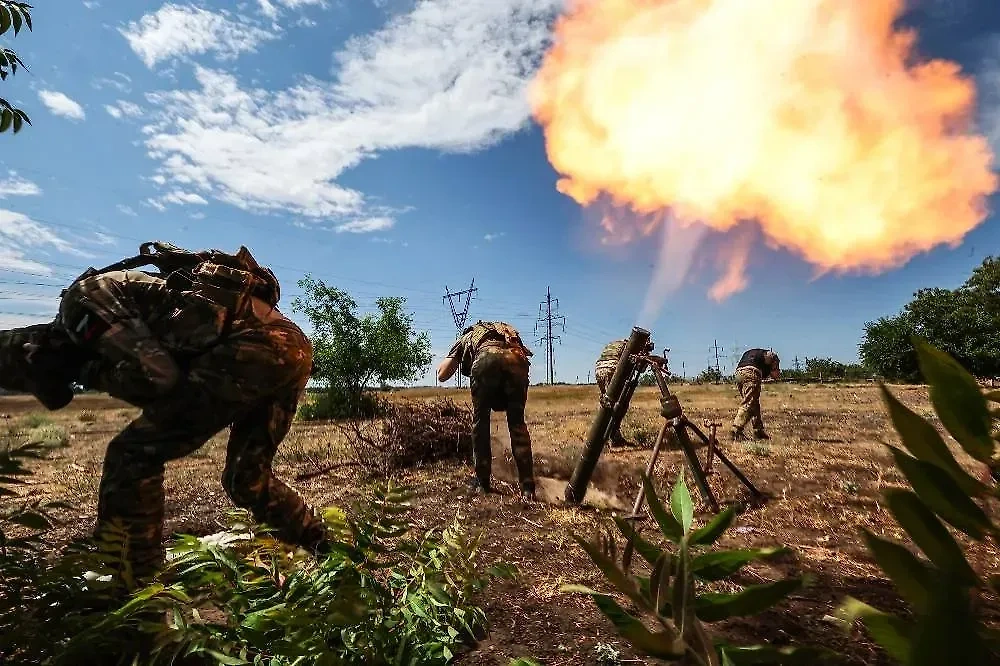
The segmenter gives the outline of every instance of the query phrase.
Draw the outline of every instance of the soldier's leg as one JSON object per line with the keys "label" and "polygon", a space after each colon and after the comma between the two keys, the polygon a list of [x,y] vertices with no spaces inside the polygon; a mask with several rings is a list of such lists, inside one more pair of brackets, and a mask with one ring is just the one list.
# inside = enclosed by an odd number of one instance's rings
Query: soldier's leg
{"label": "soldier's leg", "polygon": [[732,425],[733,429],[733,439],[739,439],[743,438],[743,430],[750,418],[752,406],[752,395],[753,391],[752,382],[742,379],[738,379],[736,387],[740,398],[740,403],[735,415]]}
{"label": "soldier's leg", "polygon": [[112,523],[119,523],[129,538],[127,563],[131,566],[133,578],[143,580],[154,574],[165,558],[162,540],[164,512],[163,468],[167,461],[186,456],[199,448],[226,425],[225,418],[199,422],[195,413],[175,421],[173,426],[159,421],[153,422],[144,414],[132,422],[108,444],[98,494],[97,523],[94,535],[98,539],[107,534]]}
{"label": "soldier's leg", "polygon": [[323,521],[295,490],[273,475],[272,462],[278,448],[290,429],[298,403],[299,390],[289,391],[270,402],[255,407],[244,417],[233,424],[229,440],[222,484],[231,500],[240,507],[250,510],[256,520],[277,528],[280,539],[313,551],[321,549],[325,542],[326,532]]}
{"label": "soldier's leg", "polygon": [[522,493],[534,497],[535,483],[533,471],[533,459],[530,435],[525,419],[525,412],[529,383],[529,369],[527,360],[512,352],[507,352],[505,368],[506,380],[504,386],[507,422],[511,443],[511,452],[515,462]]}
{"label": "soldier's leg", "polygon": [[760,382],[754,382],[754,386],[752,396],[752,404],[750,410],[751,423],[754,432],[754,436],[758,439],[770,439],[765,431],[762,416],[760,401],[762,386]]}
{"label": "soldier's leg", "polygon": [[490,491],[492,457],[491,434],[491,413],[496,380],[495,373],[486,354],[476,359],[471,372],[470,389],[472,402],[473,460],[475,475],[474,483],[483,491]]}

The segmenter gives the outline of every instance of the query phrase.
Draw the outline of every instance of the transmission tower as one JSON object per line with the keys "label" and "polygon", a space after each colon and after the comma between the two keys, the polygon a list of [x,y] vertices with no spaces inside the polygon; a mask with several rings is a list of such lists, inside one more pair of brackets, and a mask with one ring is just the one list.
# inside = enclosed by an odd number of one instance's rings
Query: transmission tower
{"label": "transmission tower", "polygon": [[[565,316],[553,313],[553,306],[558,310],[558,299],[552,299],[550,288],[547,287],[547,293],[546,300],[539,305],[539,314],[535,326],[536,341],[545,343],[548,384],[554,384],[554,368],[553,341],[561,341],[560,336],[552,336],[553,322],[558,322],[565,332]],[[544,334],[538,337],[540,324]]]}
{"label": "transmission tower", "polygon": [[711,352],[714,348],[715,368],[717,373],[717,377],[721,377],[721,372],[719,360],[719,353],[724,351],[724,348],[721,347],[720,348],[716,339],[713,346],[709,348]]}
{"label": "transmission tower", "polygon": [[[457,331],[459,335],[464,330],[468,316],[469,306],[474,292],[479,291],[474,286],[474,277],[468,289],[456,292],[451,292],[445,284],[446,293],[443,298],[443,302],[447,301],[450,308]],[[456,307],[456,303],[454,299],[458,299],[460,305],[463,294],[465,297],[464,307],[460,310]],[[462,387],[462,376],[460,372],[456,372],[456,378],[457,386]]]}

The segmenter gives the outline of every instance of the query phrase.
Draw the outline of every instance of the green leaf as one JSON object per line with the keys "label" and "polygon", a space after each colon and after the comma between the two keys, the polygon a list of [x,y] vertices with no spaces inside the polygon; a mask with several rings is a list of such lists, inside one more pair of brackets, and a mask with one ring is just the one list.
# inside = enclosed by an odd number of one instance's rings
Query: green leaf
{"label": "green leaf", "polygon": [[693,521],[693,502],[684,481],[684,468],[682,467],[679,473],[670,498],[671,510],[674,517],[680,524],[685,535],[690,531]]}
{"label": "green leaf", "polygon": [[735,518],[736,512],[736,507],[731,506],[715,516],[704,526],[694,531],[690,537],[689,542],[692,545],[709,545],[714,543],[729,527]]}
{"label": "green leaf", "polygon": [[877,609],[852,597],[847,597],[835,611],[835,616],[842,620],[848,630],[855,621],[860,619],[873,639],[896,661],[901,664],[909,664],[911,649],[910,635],[912,634],[912,626],[900,618]]}
{"label": "green leaf", "polygon": [[920,499],[931,509],[954,527],[974,539],[982,540],[986,532],[995,533],[994,527],[984,511],[964,493],[951,476],[935,465],[917,459],[907,455],[895,447],[889,446],[896,463]]}
{"label": "green leaf", "polygon": [[929,423],[907,407],[891,394],[885,386],[881,385],[881,390],[895,428],[899,434],[904,445],[916,458],[935,464],[950,474],[967,495],[978,497],[989,493],[988,487],[966,473],[953,456],[937,430]]}
{"label": "green leaf", "polygon": [[571,536],[587,553],[609,581],[613,585],[622,593],[626,595],[633,601],[641,606],[647,606],[635,581],[629,577],[618,567],[616,563],[605,555],[593,544],[575,534]]}
{"label": "green leaf", "polygon": [[8,109],[4,109],[0,114],[0,133],[7,131],[10,127],[14,118],[14,114]]}
{"label": "green leaf", "polygon": [[684,655],[683,648],[676,636],[672,631],[664,627],[662,631],[654,633],[648,630],[641,621],[628,614],[608,595],[596,594],[591,597],[600,610],[612,623],[620,635],[624,638],[636,649],[647,656],[664,659],[677,659]]}
{"label": "green leaf", "polygon": [[215,659],[217,663],[223,664],[227,666],[233,666],[252,663],[238,657],[229,656],[215,650],[205,649],[204,652],[210,655]]}
{"label": "green leaf", "polygon": [[791,552],[789,548],[781,547],[738,549],[711,552],[702,554],[694,558],[691,563],[691,571],[697,578],[708,581],[722,580],[732,575],[750,562]]}
{"label": "green leaf", "polygon": [[648,564],[653,565],[659,558],[664,551],[643,538],[630,522],[618,516],[614,516],[613,520],[618,527],[621,533],[634,544],[635,549]]}
{"label": "green leaf", "polygon": [[886,540],[874,535],[865,528],[861,528],[865,540],[876,561],[885,574],[889,577],[902,597],[911,605],[916,612],[926,612],[932,581],[932,570],[902,545]]}
{"label": "green leaf", "polygon": [[961,548],[936,516],[911,490],[891,489],[884,493],[887,505],[898,522],[929,559],[942,570],[973,586],[978,583],[978,578],[965,558]]}
{"label": "green leaf", "polygon": [[737,594],[713,593],[705,593],[696,599],[695,609],[697,617],[706,622],[714,622],[737,616],[754,615],[768,609],[802,586],[803,582],[799,579],[785,579],[774,582],[747,587]]}
{"label": "green leaf", "polygon": [[816,664],[835,663],[839,662],[839,655],[829,649],[805,646],[800,647],[792,646],[779,648],[770,646],[741,646],[717,645],[723,664],[729,663],[733,666],[779,665],[784,666],[815,666]]}
{"label": "green leaf", "polygon": [[14,10],[16,11],[11,12],[11,18],[13,26],[14,34],[16,36],[21,28],[22,24],[22,17],[20,11]]}
{"label": "green leaf", "polygon": [[22,129],[22,120],[21,115],[15,112],[13,116],[13,133],[16,134]]}
{"label": "green leaf", "polygon": [[11,20],[10,11],[4,6],[0,5],[0,35],[1,35],[7,32],[11,26]]}
{"label": "green leaf", "polygon": [[960,364],[947,354],[937,349],[918,337],[914,337],[914,345],[917,351],[921,372],[930,385],[930,397],[941,422],[961,446],[974,458],[982,462],[989,462],[996,442],[991,438],[991,420],[985,398],[977,382]]}
{"label": "green leaf", "polygon": [[657,496],[648,477],[644,474],[642,478],[644,492],[648,506],[664,537],[671,541],[676,543],[682,536],[684,531],[679,523],[667,512]]}
{"label": "green leaf", "polygon": [[968,591],[956,581],[945,579],[938,581],[932,596],[929,612],[918,620],[913,634],[910,666],[936,666],[942,664],[953,666],[977,666],[989,663],[986,645],[977,630],[979,623],[972,612]]}

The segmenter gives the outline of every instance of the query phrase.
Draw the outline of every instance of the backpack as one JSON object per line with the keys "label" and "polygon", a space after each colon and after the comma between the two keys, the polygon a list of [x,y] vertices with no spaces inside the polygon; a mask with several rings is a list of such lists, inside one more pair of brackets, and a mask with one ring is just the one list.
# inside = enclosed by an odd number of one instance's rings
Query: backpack
{"label": "backpack", "polygon": [[[280,286],[272,271],[258,264],[244,245],[235,255],[213,249],[199,252],[184,250],[166,242],[154,241],[140,244],[139,254],[100,269],[89,268],[72,282],[70,286],[84,279],[113,271],[130,270],[151,264],[161,272],[149,274],[164,278],[169,289],[192,293],[228,310],[230,321],[242,319],[250,310],[252,297],[259,298],[274,308],[280,299]],[[60,295],[66,294],[68,287]]]}
{"label": "backpack", "polygon": [[473,326],[464,330],[462,335],[467,336],[467,344],[462,358],[461,371],[464,376],[471,376],[471,367],[473,356],[483,343],[489,340],[497,340],[503,342],[506,347],[522,353],[526,357],[532,356],[533,352],[524,345],[517,330],[504,322],[479,321]]}

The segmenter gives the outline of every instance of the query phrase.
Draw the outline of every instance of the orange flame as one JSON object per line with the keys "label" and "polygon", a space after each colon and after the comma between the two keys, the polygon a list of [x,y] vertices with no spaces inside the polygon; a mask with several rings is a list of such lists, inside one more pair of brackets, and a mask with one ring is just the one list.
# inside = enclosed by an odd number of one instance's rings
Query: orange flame
{"label": "orange flame", "polygon": [[[998,186],[988,141],[974,129],[975,86],[954,62],[919,59],[914,50],[915,33],[893,27],[903,8],[903,0],[568,0],[568,9],[556,23],[554,40],[529,91],[534,115],[544,130],[549,161],[562,176],[557,190],[588,206],[603,195],[642,216],[646,234],[650,216],[668,211],[675,224],[700,223],[723,233],[745,220],[756,220],[768,244],[799,254],[821,273],[857,271],[875,273],[898,267],[918,253],[943,245],[954,247],[987,216],[986,199]],[[747,256],[738,253],[712,295],[721,299],[739,289]],[[622,233],[620,220],[608,223],[603,226],[611,233]]]}

